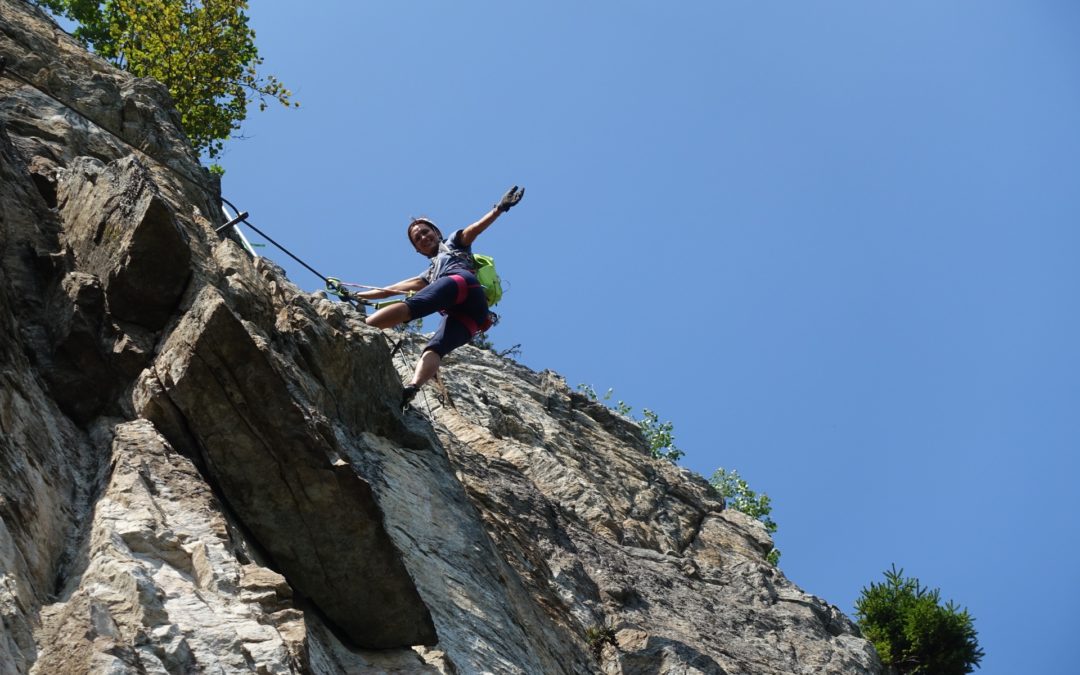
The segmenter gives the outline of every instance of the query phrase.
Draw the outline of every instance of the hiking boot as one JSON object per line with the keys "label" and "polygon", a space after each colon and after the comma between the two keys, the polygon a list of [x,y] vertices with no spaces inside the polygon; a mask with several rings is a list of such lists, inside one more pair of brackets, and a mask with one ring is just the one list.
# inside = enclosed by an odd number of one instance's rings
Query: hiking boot
{"label": "hiking boot", "polygon": [[403,390],[401,406],[404,409],[408,407],[410,403],[419,391],[419,386],[411,384],[405,386]]}

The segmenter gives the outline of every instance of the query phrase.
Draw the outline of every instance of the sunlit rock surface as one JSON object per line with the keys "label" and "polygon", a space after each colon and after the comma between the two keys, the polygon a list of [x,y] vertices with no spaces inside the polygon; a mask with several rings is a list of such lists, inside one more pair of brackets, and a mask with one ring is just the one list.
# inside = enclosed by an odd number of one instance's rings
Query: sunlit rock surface
{"label": "sunlit rock surface", "polygon": [[267,260],[252,260],[236,243],[213,233],[221,221],[217,188],[186,143],[163,87],[122,73],[82,50],[38,10],[22,0],[0,0],[0,54],[8,63],[0,94],[0,674],[193,673],[881,673],[874,651],[835,607],[798,589],[763,558],[772,544],[760,523],[728,510],[702,478],[651,457],[635,424],[570,390],[556,373],[538,373],[470,345],[451,355],[440,385],[426,387],[409,413],[398,410],[402,379],[416,361],[423,338],[369,329],[351,308],[300,292]]}

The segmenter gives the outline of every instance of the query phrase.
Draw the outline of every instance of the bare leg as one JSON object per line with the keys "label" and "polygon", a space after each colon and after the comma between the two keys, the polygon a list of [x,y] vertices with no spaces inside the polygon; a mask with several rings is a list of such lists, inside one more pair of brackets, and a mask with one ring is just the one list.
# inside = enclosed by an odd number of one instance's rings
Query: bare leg
{"label": "bare leg", "polygon": [[412,379],[409,384],[416,387],[420,387],[434,376],[441,365],[442,358],[435,352],[431,350],[427,350],[422,355],[418,362]]}
{"label": "bare leg", "polygon": [[408,305],[403,302],[399,302],[387,306],[380,309],[366,319],[367,325],[379,328],[390,328],[410,320],[412,318]]}

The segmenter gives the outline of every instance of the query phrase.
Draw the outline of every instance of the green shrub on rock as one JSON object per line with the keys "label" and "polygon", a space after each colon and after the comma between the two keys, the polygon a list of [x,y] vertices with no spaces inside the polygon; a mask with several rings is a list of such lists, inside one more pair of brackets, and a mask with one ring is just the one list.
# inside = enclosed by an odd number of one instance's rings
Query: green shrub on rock
{"label": "green shrub on rock", "polygon": [[[777,531],[778,525],[771,517],[772,506],[770,497],[764,493],[759,494],[750,488],[746,480],[740,477],[736,470],[729,471],[720,466],[714,473],[709,482],[724,498],[727,507],[743,513],[762,522],[767,532],[771,535]],[[774,547],[766,556],[766,560],[773,566],[777,566],[781,555],[780,551]]]}
{"label": "green shrub on rock", "polygon": [[961,675],[972,672],[985,654],[978,644],[972,618],[965,609],[959,609],[951,601],[943,606],[940,602],[940,590],[924,588],[916,578],[904,578],[902,569],[898,571],[894,565],[885,574],[884,583],[871,583],[856,602],[856,613],[858,624],[865,637],[873,643],[882,661],[900,675]]}

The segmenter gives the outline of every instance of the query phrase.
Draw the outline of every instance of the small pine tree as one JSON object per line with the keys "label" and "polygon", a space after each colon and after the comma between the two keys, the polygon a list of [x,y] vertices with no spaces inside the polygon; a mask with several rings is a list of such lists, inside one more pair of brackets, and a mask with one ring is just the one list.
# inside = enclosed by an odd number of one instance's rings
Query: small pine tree
{"label": "small pine tree", "polygon": [[869,588],[863,588],[861,596],[856,603],[856,613],[859,627],[875,647],[882,661],[900,675],[962,675],[973,672],[985,654],[978,644],[972,618],[965,609],[958,608],[951,601],[941,606],[939,589],[928,590],[915,578],[905,578],[893,563],[891,570],[885,572],[885,583],[871,583]]}

